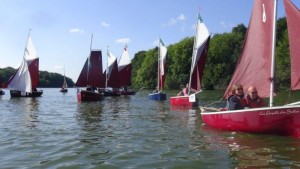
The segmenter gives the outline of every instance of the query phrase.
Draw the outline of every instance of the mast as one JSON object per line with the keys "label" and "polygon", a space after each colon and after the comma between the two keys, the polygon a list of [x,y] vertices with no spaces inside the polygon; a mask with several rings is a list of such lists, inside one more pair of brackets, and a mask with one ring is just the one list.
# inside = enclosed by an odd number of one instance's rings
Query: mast
{"label": "mast", "polygon": [[271,66],[271,73],[270,90],[270,101],[269,106],[272,107],[273,105],[273,97],[274,89],[275,73],[275,54],[276,38],[276,30],[277,14],[277,0],[274,0],[274,7],[273,22],[273,26],[272,43],[272,49]]}
{"label": "mast", "polygon": [[87,74],[87,80],[86,78],[87,82],[87,87],[89,84],[89,76],[90,62],[91,52],[92,48],[93,34],[91,36],[90,50],[88,58]]}
{"label": "mast", "polygon": [[158,69],[157,74],[157,89],[159,92],[160,88],[160,83],[159,85],[160,81],[160,37],[159,39],[158,54],[158,63],[157,67],[158,65],[157,69],[158,67],[157,71]]}
{"label": "mast", "polygon": [[194,66],[193,66],[196,53],[195,46],[197,43],[197,37],[196,37],[198,33],[198,26],[199,22],[198,21],[200,13],[199,15],[198,13],[197,18],[196,33],[196,35],[194,39],[193,50],[192,59],[190,73],[189,84],[188,95],[190,94],[191,84],[192,75],[193,69]]}
{"label": "mast", "polygon": [[106,74],[105,87],[106,88],[107,88],[108,78],[108,71],[109,67],[108,69],[109,63],[109,58],[108,60],[109,54],[109,46],[107,46],[107,63]]}

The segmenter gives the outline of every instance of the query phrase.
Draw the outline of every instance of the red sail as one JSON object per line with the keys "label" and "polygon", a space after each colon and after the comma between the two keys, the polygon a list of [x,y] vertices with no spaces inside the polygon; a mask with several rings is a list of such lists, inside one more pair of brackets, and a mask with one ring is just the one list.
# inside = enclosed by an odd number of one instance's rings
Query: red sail
{"label": "red sail", "polygon": [[205,65],[207,57],[209,44],[210,39],[210,35],[205,42],[204,40],[204,42],[202,46],[198,48],[197,52],[197,56],[195,57],[196,61],[195,60],[196,65],[192,71],[191,80],[191,88],[196,89],[198,92],[201,88],[200,82],[202,78]]}
{"label": "red sail", "polygon": [[102,52],[100,51],[91,51],[90,60],[88,75],[88,85],[95,87],[102,87],[102,81],[106,80],[102,78]]}
{"label": "red sail", "polygon": [[290,52],[291,68],[291,88],[292,90],[296,90],[300,89],[300,68],[299,70],[300,57],[300,12],[298,8],[289,0],[284,0],[285,12],[286,10],[287,23],[289,39]]}
{"label": "red sail", "polygon": [[[91,51],[90,57],[87,59],[82,70],[76,83],[76,86],[79,87],[85,87],[89,85],[95,87],[103,87],[103,81],[105,80],[102,75],[102,52],[100,51]],[[88,62],[90,58],[90,63],[88,63]]]}
{"label": "red sail", "polygon": [[120,78],[119,80],[120,84],[118,85],[123,86],[131,86],[131,64],[129,64],[127,65],[122,67],[122,68],[121,70],[119,66],[119,78]]}
{"label": "red sail", "polygon": [[258,90],[261,97],[268,97],[270,93],[271,64],[272,52],[272,31],[274,8],[274,1],[268,0],[255,0],[251,18],[247,32],[246,38],[244,43],[243,50],[239,59],[237,63],[236,68],[230,83],[224,95],[225,99],[232,93],[230,93],[232,86],[237,83],[241,84],[246,89],[251,85],[256,86]]}
{"label": "red sail", "polygon": [[82,70],[75,85],[75,86],[80,87],[86,87],[87,85],[87,77],[88,63],[88,59],[86,59],[86,61]]}
{"label": "red sail", "polygon": [[37,87],[39,83],[39,58],[36,58],[32,60],[27,60],[28,69],[30,73],[31,81],[32,85],[32,89],[38,88]]}
{"label": "red sail", "polygon": [[118,88],[120,88],[119,77],[118,71],[118,67],[117,60],[115,60],[108,68],[109,71],[107,72],[109,72],[107,76],[108,76],[107,79],[107,87]]}

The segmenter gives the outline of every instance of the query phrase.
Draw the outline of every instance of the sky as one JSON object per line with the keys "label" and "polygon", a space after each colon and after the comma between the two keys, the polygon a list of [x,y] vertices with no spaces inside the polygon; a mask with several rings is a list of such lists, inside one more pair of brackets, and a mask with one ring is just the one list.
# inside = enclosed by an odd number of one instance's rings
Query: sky
{"label": "sky", "polygon": [[[31,29],[30,35],[40,60],[40,70],[45,71],[63,74],[65,69],[65,74],[75,82],[79,75],[91,48],[102,50],[103,62],[103,69],[105,69],[107,64],[106,54],[108,49],[112,53],[119,59],[126,44],[131,58],[138,52],[155,48],[158,44],[158,39],[161,38],[166,46],[176,43],[185,38],[194,36],[198,12],[200,12],[202,18],[208,29],[212,34],[230,32],[232,28],[241,23],[248,27],[253,3],[253,0],[0,0],[0,69],[8,66],[16,68],[20,66],[24,52],[29,29]],[[278,1],[278,17],[284,17],[284,9],[282,0]],[[300,6],[299,0],[292,0],[299,9]],[[93,33],[93,39],[91,44],[91,36]]]}

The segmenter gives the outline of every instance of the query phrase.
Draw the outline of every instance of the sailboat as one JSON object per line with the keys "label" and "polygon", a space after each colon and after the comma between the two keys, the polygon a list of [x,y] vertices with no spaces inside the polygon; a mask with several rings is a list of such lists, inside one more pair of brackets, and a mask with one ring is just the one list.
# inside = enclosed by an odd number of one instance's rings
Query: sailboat
{"label": "sailboat", "polygon": [[131,86],[131,59],[130,59],[127,47],[127,44],[124,48],[123,52],[118,63],[118,69],[119,79],[119,83],[122,88],[123,89],[119,90],[120,94],[123,95],[133,95],[137,92],[128,89],[129,86]]}
{"label": "sailboat", "polygon": [[119,77],[117,59],[108,49],[107,52],[107,68],[105,72],[106,78],[105,88],[104,92],[104,96],[120,96],[121,94],[119,91],[120,85],[119,81]]}
{"label": "sailboat", "polygon": [[11,97],[37,97],[42,96],[43,92],[42,90],[38,90],[36,89],[38,85],[39,81],[39,57],[38,57],[33,44],[32,40],[30,36],[30,31],[32,30],[29,30],[29,31],[23,58],[21,66],[20,66],[17,70],[10,78],[6,83],[2,84],[2,87],[10,89],[10,93]]}
{"label": "sailboat", "polygon": [[98,92],[97,87],[101,88],[103,85],[102,81],[104,81],[102,74],[102,51],[100,50],[92,50],[90,47],[90,54],[86,61],[82,70],[75,85],[75,86],[80,87],[86,87],[86,90],[81,89],[77,89],[77,100],[80,101],[96,101],[103,100],[104,96],[102,92]]}
{"label": "sailboat", "polygon": [[152,100],[166,100],[166,94],[162,92],[162,90],[164,86],[165,75],[166,67],[166,63],[167,49],[164,44],[162,40],[160,38],[159,42],[158,55],[158,75],[157,86],[156,90],[148,95],[148,98]]}
{"label": "sailboat", "polygon": [[[198,105],[198,102],[196,96],[197,93],[201,92],[201,88],[200,81],[203,75],[204,67],[206,62],[208,51],[209,44],[210,40],[210,34],[201,17],[199,13],[198,15],[196,31],[196,35],[194,41],[192,60],[191,67],[189,83],[189,90],[188,96],[178,96],[170,97],[170,104],[173,105],[177,106],[194,107]],[[196,90],[197,92],[193,94],[190,93],[191,89],[191,88]]]}
{"label": "sailboat", "polygon": [[65,74],[65,70],[64,73],[64,79],[60,92],[64,93],[68,92],[67,86],[68,87],[66,80]]}
{"label": "sailboat", "polygon": [[[251,18],[247,32],[246,38],[241,55],[230,83],[224,95],[226,99],[229,95],[229,91],[233,84],[237,83],[241,84],[246,88],[251,85],[253,85],[257,87],[261,97],[270,97],[270,107],[224,111],[218,111],[214,112],[206,109],[202,109],[201,115],[204,123],[208,126],[219,129],[235,131],[249,132],[254,133],[273,134],[286,135],[291,136],[300,137],[300,105],[293,105],[273,106],[274,84],[275,43],[276,35],[277,0],[254,0],[254,4]],[[300,76],[299,69],[295,70],[294,63],[299,63],[300,52],[299,43],[300,34],[299,30],[300,12],[290,0],[284,0],[285,7],[287,16],[290,47],[290,54],[292,65],[291,64],[292,74],[292,90],[298,89],[299,86],[294,84],[294,78],[298,79],[297,82],[299,85],[299,74]],[[298,72],[297,74],[293,74],[293,70]]]}

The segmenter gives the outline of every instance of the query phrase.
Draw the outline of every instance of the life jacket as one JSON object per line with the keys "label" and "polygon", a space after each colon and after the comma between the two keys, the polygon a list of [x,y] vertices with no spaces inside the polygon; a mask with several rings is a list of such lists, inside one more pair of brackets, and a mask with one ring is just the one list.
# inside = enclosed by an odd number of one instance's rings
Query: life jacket
{"label": "life jacket", "polygon": [[254,100],[249,97],[251,96],[247,95],[245,100],[247,105],[249,108],[253,108],[264,107],[264,103],[263,99],[261,99],[258,95],[258,98]]}
{"label": "life jacket", "polygon": [[189,90],[186,86],[182,91],[182,92],[184,96],[188,96]]}

